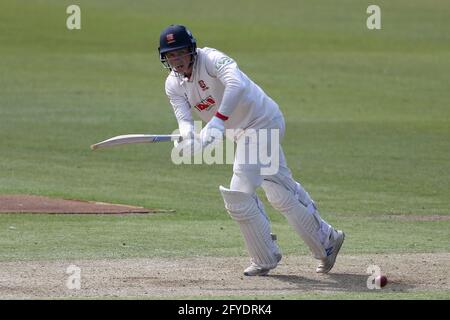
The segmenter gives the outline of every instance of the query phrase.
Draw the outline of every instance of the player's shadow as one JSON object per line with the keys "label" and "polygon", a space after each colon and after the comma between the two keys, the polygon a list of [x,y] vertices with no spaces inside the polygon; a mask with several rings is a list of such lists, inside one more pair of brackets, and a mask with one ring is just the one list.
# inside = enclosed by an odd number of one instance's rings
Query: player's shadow
{"label": "player's shadow", "polygon": [[[378,291],[376,290],[368,290],[367,283],[368,275],[362,274],[340,273],[332,273],[328,274],[325,274],[316,279],[303,277],[298,275],[285,275],[271,274],[270,277],[289,284],[290,289],[295,290],[303,290],[344,291],[363,292],[372,291]],[[414,286],[398,283],[390,283],[384,288],[396,291],[405,291],[414,288]]]}

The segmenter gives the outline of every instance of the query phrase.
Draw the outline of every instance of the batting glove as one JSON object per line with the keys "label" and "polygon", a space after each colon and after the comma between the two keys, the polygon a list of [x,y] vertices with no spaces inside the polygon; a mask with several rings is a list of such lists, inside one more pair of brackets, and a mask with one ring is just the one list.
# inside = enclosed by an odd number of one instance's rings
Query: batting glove
{"label": "batting glove", "polygon": [[224,132],[225,132],[224,121],[216,116],[214,116],[206,125],[201,131],[200,133],[200,137],[203,149],[210,145],[212,145],[218,143],[223,140]]}
{"label": "batting glove", "polygon": [[183,139],[180,141],[174,141],[175,152],[176,151],[178,155],[182,156],[186,156],[189,157],[195,155],[200,152],[202,151],[201,142],[199,139],[195,138],[186,138],[188,139]]}

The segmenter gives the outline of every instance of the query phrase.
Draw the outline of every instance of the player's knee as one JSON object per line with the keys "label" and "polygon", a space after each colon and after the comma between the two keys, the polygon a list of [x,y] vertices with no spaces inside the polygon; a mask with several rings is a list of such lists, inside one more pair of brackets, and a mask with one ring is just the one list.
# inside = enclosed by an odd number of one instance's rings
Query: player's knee
{"label": "player's knee", "polygon": [[257,178],[250,178],[247,176],[243,174],[238,173],[234,173],[232,179],[231,178],[230,189],[232,191],[237,191],[249,194],[251,195],[255,193],[256,190],[260,184]]}
{"label": "player's knee", "polygon": [[263,180],[262,186],[264,190],[268,200],[274,208],[280,211],[286,212],[292,207],[294,195],[284,187],[278,184],[271,181]]}
{"label": "player's knee", "polygon": [[219,188],[221,193],[224,200],[225,207],[232,218],[237,221],[243,221],[252,219],[255,215],[259,214],[259,210],[256,199],[255,200],[254,195],[243,192],[238,191],[234,191],[220,186]]}

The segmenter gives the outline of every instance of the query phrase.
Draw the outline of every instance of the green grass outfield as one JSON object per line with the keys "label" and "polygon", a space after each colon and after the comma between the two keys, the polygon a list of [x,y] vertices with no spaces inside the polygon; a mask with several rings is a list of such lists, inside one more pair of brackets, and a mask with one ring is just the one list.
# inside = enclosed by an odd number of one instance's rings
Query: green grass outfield
{"label": "green grass outfield", "polygon": [[[443,1],[376,1],[382,12],[382,30],[370,31],[366,27],[368,1],[256,1],[107,1],[75,1],[81,8],[82,30],[66,30],[66,9],[73,1],[46,1],[2,0],[0,6],[0,194],[31,194],[129,204],[177,210],[170,214],[116,216],[0,214],[0,261],[141,257],[226,256],[246,255],[238,228],[225,212],[218,185],[228,185],[232,170],[231,165],[176,166],[170,162],[171,144],[139,145],[91,152],[88,145],[115,135],[127,133],[170,133],[176,128],[176,122],[164,92],[165,71],[159,61],[157,51],[159,32],[170,23],[187,24],[196,36],[199,47],[215,47],[235,58],[242,69],[278,102],[285,116],[287,131],[283,146],[290,168],[318,203],[323,217],[336,226],[345,230],[348,236],[343,252],[349,254],[426,252],[450,252],[450,220],[392,219],[395,215],[450,215],[450,3]],[[281,216],[266,205],[284,254],[306,254],[307,250]],[[398,293],[394,299],[450,297],[450,292]],[[357,298],[360,293],[344,293],[334,296],[339,299]],[[329,295],[310,294],[290,298],[329,298]]]}

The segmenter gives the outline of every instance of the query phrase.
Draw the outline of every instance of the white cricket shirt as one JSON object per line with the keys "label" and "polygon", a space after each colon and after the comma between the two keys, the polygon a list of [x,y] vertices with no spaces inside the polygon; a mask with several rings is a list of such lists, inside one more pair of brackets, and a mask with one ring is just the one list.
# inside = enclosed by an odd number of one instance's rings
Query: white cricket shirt
{"label": "white cricket shirt", "polygon": [[166,79],[165,90],[172,106],[182,134],[193,127],[193,118],[192,113],[196,113],[201,120],[208,122],[218,110],[221,114],[230,117],[224,123],[226,129],[258,129],[267,127],[275,117],[282,116],[277,104],[257,85],[244,74],[238,67],[235,61],[223,53],[213,48],[197,48],[197,56],[190,79],[183,79],[172,71]]}

